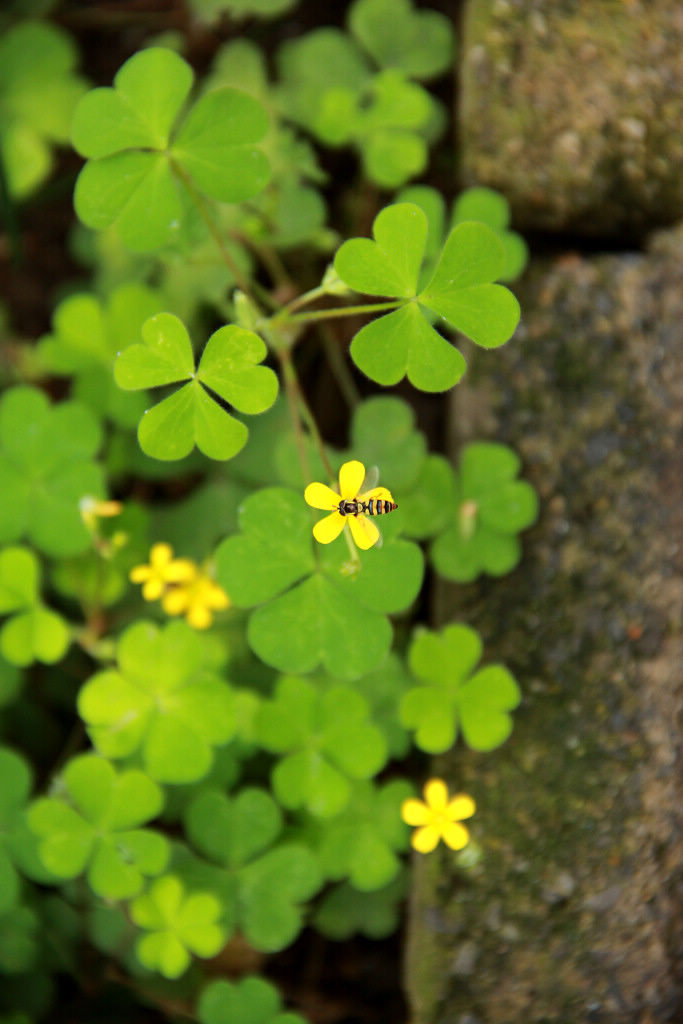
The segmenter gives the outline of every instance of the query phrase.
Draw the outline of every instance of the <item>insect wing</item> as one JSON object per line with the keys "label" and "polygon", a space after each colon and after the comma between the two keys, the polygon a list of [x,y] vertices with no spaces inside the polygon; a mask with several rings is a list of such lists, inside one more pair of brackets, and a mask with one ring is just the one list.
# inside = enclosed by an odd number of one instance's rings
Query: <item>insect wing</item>
{"label": "insect wing", "polygon": [[377,487],[379,479],[379,468],[375,465],[368,468],[360,490],[359,495],[363,495]]}

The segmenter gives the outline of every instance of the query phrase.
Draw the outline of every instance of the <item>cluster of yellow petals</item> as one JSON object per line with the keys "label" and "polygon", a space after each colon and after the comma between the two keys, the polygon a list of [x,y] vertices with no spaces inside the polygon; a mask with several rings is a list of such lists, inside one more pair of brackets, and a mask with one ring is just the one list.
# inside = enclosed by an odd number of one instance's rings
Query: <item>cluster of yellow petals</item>
{"label": "cluster of yellow petals", "polygon": [[184,615],[189,625],[196,629],[206,629],[213,623],[213,611],[226,609],[230,604],[228,596],[218,584],[191,559],[173,557],[173,549],[169,544],[161,542],[151,547],[149,564],[135,566],[130,573],[131,582],[142,584],[142,597],[148,601],[161,600],[162,607],[167,615]]}
{"label": "cluster of yellow petals", "polygon": [[411,837],[412,846],[419,852],[427,853],[433,850],[441,839],[453,850],[459,850],[465,847],[470,839],[468,829],[460,823],[462,819],[470,818],[475,812],[476,808],[474,800],[466,794],[457,794],[450,797],[447,785],[441,779],[433,778],[426,783],[423,790],[424,801],[414,798],[405,799],[401,806],[401,817],[407,824],[418,827]]}
{"label": "cluster of yellow petals", "polygon": [[343,516],[338,507],[341,500],[355,501],[367,501],[372,499],[393,501],[393,497],[387,488],[377,487],[359,494],[365,478],[365,467],[360,461],[354,460],[343,464],[339,473],[339,492],[324,484],[317,482],[312,483],[307,486],[304,493],[305,500],[311,507],[331,513],[317,522],[313,528],[313,534],[318,543],[327,544],[336,539],[348,522],[355,545],[362,550],[370,549],[380,539],[380,533],[374,522],[363,514]]}
{"label": "cluster of yellow petals", "polygon": [[230,603],[228,596],[216,582],[206,575],[198,574],[194,580],[183,585],[169,588],[162,598],[162,607],[168,615],[185,615],[186,620],[194,629],[205,629],[212,625],[214,611],[226,609]]}

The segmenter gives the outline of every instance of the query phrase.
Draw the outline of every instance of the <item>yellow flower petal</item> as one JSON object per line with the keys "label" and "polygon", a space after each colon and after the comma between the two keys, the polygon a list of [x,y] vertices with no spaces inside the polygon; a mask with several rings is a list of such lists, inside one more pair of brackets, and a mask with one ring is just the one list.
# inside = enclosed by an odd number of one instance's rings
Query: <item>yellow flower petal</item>
{"label": "yellow flower petal", "polygon": [[401,818],[407,824],[413,826],[424,825],[431,821],[433,816],[431,812],[424,802],[416,798],[408,798],[401,803]]}
{"label": "yellow flower petal", "polygon": [[211,612],[204,604],[197,602],[192,605],[188,610],[186,620],[190,626],[196,629],[206,629],[213,623],[213,616]]}
{"label": "yellow flower petal", "polygon": [[394,503],[393,497],[388,489],[384,487],[376,487],[358,496],[360,500],[366,501],[372,499],[383,500],[387,500]]}
{"label": "yellow flower petal", "polygon": [[209,583],[203,598],[208,607],[217,610],[227,609],[230,605],[230,599],[223,589],[217,584],[211,581]]}
{"label": "yellow flower petal", "polygon": [[189,603],[189,593],[187,589],[183,587],[174,587],[166,591],[162,599],[162,607],[165,613],[169,615],[178,615],[185,612]]}
{"label": "yellow flower petal", "polygon": [[357,495],[362,485],[365,475],[365,467],[361,462],[354,460],[343,464],[339,473],[339,481],[341,497],[347,500],[353,500]]}
{"label": "yellow flower petal", "polygon": [[443,780],[434,778],[428,781],[424,787],[424,794],[426,802],[430,809],[434,812],[441,812],[445,810],[448,802],[448,790],[446,785]]}
{"label": "yellow flower petal", "polygon": [[476,812],[476,806],[474,800],[466,794],[457,794],[449,801],[445,811],[445,816],[453,821],[457,821],[471,817]]}
{"label": "yellow flower petal", "polygon": [[164,583],[159,577],[155,576],[146,581],[143,585],[142,590],[142,596],[147,601],[154,601],[161,597],[165,587]]}
{"label": "yellow flower petal", "polygon": [[435,825],[427,824],[415,832],[411,838],[411,844],[418,852],[427,853],[435,849],[440,839],[440,831]]}
{"label": "yellow flower petal", "polygon": [[172,560],[162,571],[163,576],[166,581],[174,584],[191,582],[197,576],[197,565],[190,559],[181,558]]}
{"label": "yellow flower petal", "polygon": [[340,495],[326,485],[318,482],[315,482],[308,485],[305,490],[304,495],[305,500],[311,507],[327,511],[331,511],[337,507],[340,500]]}
{"label": "yellow flower petal", "polygon": [[142,565],[136,566],[131,569],[129,575],[130,580],[135,583],[144,583],[152,576],[152,568],[148,565],[144,564]]}
{"label": "yellow flower petal", "polygon": [[366,550],[370,548],[379,540],[380,534],[378,529],[372,520],[362,515],[356,516],[351,516],[347,517],[349,522],[352,536],[357,546],[362,550]]}
{"label": "yellow flower petal", "polygon": [[341,532],[344,526],[345,519],[337,510],[328,516],[317,522],[313,528],[313,534],[318,543],[327,544],[333,541]]}
{"label": "yellow flower petal", "polygon": [[155,570],[159,571],[172,560],[173,550],[169,543],[160,542],[153,545],[150,551],[150,564]]}
{"label": "yellow flower petal", "polygon": [[469,841],[469,833],[466,827],[456,822],[443,823],[441,830],[442,837],[447,846],[454,850],[459,850],[466,846]]}

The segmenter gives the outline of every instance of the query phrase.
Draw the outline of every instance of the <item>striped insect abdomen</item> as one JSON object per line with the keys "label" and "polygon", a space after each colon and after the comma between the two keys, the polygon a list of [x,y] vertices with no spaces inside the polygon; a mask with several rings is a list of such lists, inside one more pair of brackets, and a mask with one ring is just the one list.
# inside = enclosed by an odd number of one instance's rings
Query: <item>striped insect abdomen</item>
{"label": "striped insect abdomen", "polygon": [[362,511],[366,514],[373,516],[385,514],[397,509],[397,504],[385,499],[370,499],[366,502],[358,503],[363,505]]}
{"label": "striped insect abdomen", "polygon": [[340,501],[338,507],[339,513],[343,516],[364,514],[374,516],[385,514],[394,510],[398,507],[395,503],[382,499],[370,499],[367,501],[362,501],[357,499],[351,500],[346,499]]}

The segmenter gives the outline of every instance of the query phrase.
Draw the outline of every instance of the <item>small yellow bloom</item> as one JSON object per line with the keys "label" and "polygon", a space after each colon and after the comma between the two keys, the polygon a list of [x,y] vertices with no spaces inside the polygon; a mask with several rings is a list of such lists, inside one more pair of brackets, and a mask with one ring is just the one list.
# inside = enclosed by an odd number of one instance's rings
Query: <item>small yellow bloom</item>
{"label": "small yellow bloom", "polygon": [[230,604],[229,597],[221,587],[207,575],[201,574],[191,580],[168,588],[162,598],[162,606],[165,612],[170,615],[184,614],[189,625],[196,629],[205,629],[212,625],[213,619],[213,611],[226,609]]}
{"label": "small yellow bloom", "polygon": [[149,564],[136,566],[130,572],[131,582],[143,584],[142,589],[143,598],[148,601],[158,600],[164,593],[168,585],[185,584],[194,579],[197,574],[197,567],[191,559],[173,559],[173,548],[168,543],[158,543],[151,548]]}
{"label": "small yellow bloom", "polygon": [[469,842],[469,831],[459,822],[474,815],[476,809],[474,799],[464,794],[459,794],[449,797],[448,788],[442,780],[434,778],[428,781],[424,787],[424,801],[414,798],[405,799],[401,806],[401,818],[410,826],[419,826],[411,839],[412,846],[419,852],[424,853],[432,851],[441,839],[453,850],[460,850]]}
{"label": "small yellow bloom", "polygon": [[339,493],[323,483],[313,482],[306,487],[304,494],[305,501],[312,507],[330,512],[328,516],[318,521],[313,528],[313,534],[318,543],[327,544],[336,539],[348,522],[355,544],[362,550],[366,550],[373,546],[381,537],[376,524],[362,512],[355,514],[343,514],[340,510],[340,502],[367,502],[372,499],[394,503],[388,488],[376,487],[359,494],[365,477],[365,467],[361,462],[354,460],[343,464],[339,473]]}

